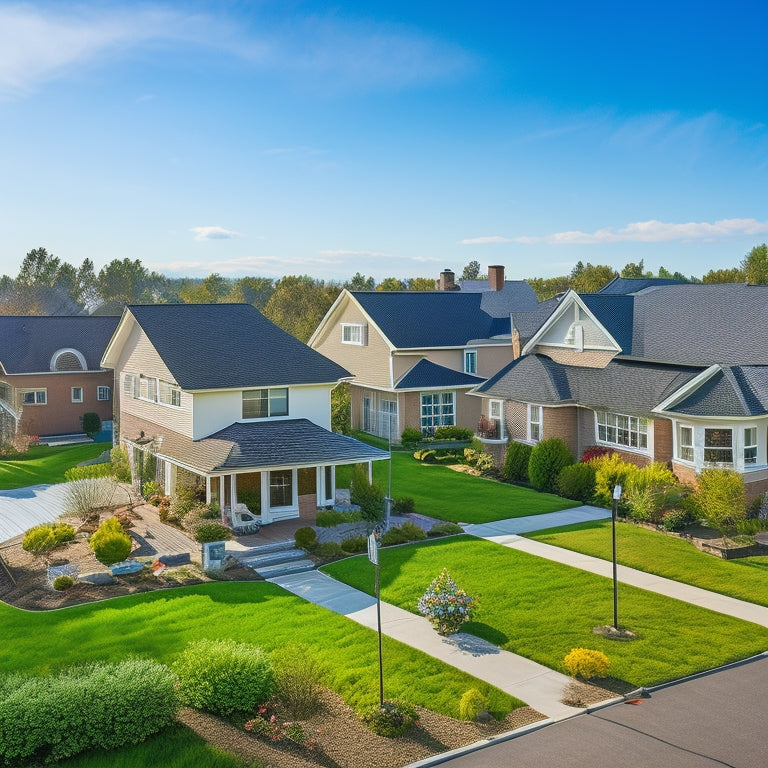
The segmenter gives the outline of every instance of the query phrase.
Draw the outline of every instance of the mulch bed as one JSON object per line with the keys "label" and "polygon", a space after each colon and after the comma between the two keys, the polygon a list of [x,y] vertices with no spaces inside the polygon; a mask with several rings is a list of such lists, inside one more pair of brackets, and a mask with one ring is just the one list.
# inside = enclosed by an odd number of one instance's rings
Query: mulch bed
{"label": "mulch bed", "polygon": [[396,768],[430,756],[479,741],[541,720],[545,716],[529,707],[523,707],[510,714],[503,721],[486,724],[460,721],[419,708],[420,726],[404,737],[393,739],[377,736],[363,724],[355,712],[334,692],[325,689],[322,698],[322,708],[316,715],[302,723],[307,734],[317,741],[317,746],[312,750],[302,746],[282,742],[270,742],[217,717],[191,709],[182,710],[179,719],[211,744],[233,753],[246,760],[260,759],[270,768],[315,768],[322,765],[331,768]]}

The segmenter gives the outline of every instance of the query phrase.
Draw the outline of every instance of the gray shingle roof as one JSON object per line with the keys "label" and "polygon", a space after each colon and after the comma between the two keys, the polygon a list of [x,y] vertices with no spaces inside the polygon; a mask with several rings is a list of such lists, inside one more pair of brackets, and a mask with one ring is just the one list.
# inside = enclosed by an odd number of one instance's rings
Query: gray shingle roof
{"label": "gray shingle roof", "polygon": [[581,298],[589,309],[595,315],[621,348],[622,352],[628,354],[632,351],[633,337],[633,312],[634,300],[632,296],[617,295],[579,294]]}
{"label": "gray shingle roof", "polygon": [[0,362],[8,374],[49,372],[52,357],[56,351],[66,348],[76,349],[83,354],[89,370],[100,370],[101,357],[118,323],[119,318],[113,317],[66,316],[0,316]]}
{"label": "gray shingle roof", "polygon": [[603,294],[622,295],[634,293],[650,287],[682,284],[680,280],[657,278],[632,278],[616,277],[597,292]]}
{"label": "gray shingle roof", "polygon": [[396,384],[395,389],[407,389],[445,387],[472,387],[482,383],[484,378],[451,369],[434,363],[423,358],[411,368]]}
{"label": "gray shingle roof", "polygon": [[520,335],[521,346],[531,339],[539,329],[560,304],[561,296],[557,296],[542,302],[534,310],[528,311],[516,311],[511,313],[513,325]]}
{"label": "gray shingle roof", "polygon": [[349,376],[349,372],[279,328],[249,304],[169,304],[165,305],[130,305],[129,309],[181,387],[187,390],[289,385],[334,382]]}
{"label": "gray shingle roof", "polygon": [[465,345],[471,340],[492,338],[510,333],[509,313],[515,310],[530,310],[537,306],[535,295],[529,285],[521,281],[511,281],[514,285],[497,292],[467,293],[460,291],[407,292],[353,292],[353,296],[396,348],[456,347]]}
{"label": "gray shingle roof", "polygon": [[760,416],[768,414],[768,366],[747,367],[735,366],[718,371],[687,397],[667,410],[672,412],[686,415],[736,417]]}
{"label": "gray shingle roof", "polygon": [[487,396],[544,404],[559,404],[574,403],[596,409],[604,409],[639,415],[646,414],[667,397],[702,371],[701,367],[658,364],[639,361],[613,360],[604,369],[561,365],[542,355],[527,355],[513,362],[477,389]]}
{"label": "gray shingle roof", "polygon": [[349,437],[328,431],[306,419],[291,419],[256,423],[235,423],[204,439],[196,442],[203,444],[209,440],[231,444],[227,459],[214,469],[219,470],[266,467],[349,463],[385,459],[390,455],[386,452]]}

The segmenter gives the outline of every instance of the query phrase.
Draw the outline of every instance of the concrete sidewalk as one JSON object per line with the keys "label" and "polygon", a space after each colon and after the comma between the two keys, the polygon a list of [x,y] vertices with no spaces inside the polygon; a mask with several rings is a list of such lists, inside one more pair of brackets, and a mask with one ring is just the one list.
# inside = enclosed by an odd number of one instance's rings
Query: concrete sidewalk
{"label": "concrete sidewalk", "polygon": [[[387,603],[381,602],[382,633],[489,683],[522,700],[549,718],[561,719],[584,711],[560,703],[566,688],[572,679],[530,660],[504,650],[472,635],[461,633],[448,637],[440,637],[426,619]],[[317,570],[305,573],[289,575],[269,580],[297,595],[375,630],[377,626],[375,598],[337,581]]]}
{"label": "concrete sidewalk", "polygon": [[[618,580],[623,584],[627,584],[696,605],[727,615],[768,627],[768,608],[726,596],[693,586],[631,568],[619,565],[617,569]],[[540,557],[612,579],[612,562],[518,536],[519,535],[494,534],[481,536],[487,540]]]}
{"label": "concrete sidewalk", "polygon": [[556,512],[507,519],[481,524],[468,524],[462,526],[466,533],[479,537],[490,539],[506,535],[527,533],[546,529],[611,518],[611,510],[600,507],[587,505],[577,507]]}

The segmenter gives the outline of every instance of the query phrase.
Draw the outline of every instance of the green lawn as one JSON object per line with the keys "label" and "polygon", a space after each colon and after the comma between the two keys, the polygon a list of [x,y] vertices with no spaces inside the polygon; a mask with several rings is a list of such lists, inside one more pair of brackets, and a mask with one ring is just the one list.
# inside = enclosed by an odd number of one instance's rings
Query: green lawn
{"label": "green lawn", "polygon": [[108,442],[55,447],[36,446],[29,449],[27,456],[24,460],[0,461],[0,491],[40,484],[52,484],[64,482],[64,472],[81,462],[98,457],[103,451],[111,449],[112,444]]}
{"label": "green lawn", "polygon": [[[475,620],[465,625],[466,630],[510,651],[564,672],[561,661],[573,647],[586,647],[603,651],[612,662],[611,675],[637,686],[663,682],[768,650],[768,629],[622,584],[619,589],[619,616],[621,624],[636,632],[640,638],[631,642],[610,641],[592,633],[593,627],[613,622],[611,580],[468,536],[380,550],[382,599],[416,613],[416,601],[445,566],[461,587],[480,598],[480,610]],[[325,566],[321,569],[340,580],[371,593],[373,582],[373,568],[362,555]]]}
{"label": "green lawn", "polygon": [[[701,552],[687,541],[627,523],[618,523],[617,528],[617,556],[620,564],[768,607],[768,557],[763,556],[724,560]],[[532,539],[607,560],[612,559],[611,521],[596,521],[527,534]]]}
{"label": "green lawn", "polygon": [[[580,503],[549,494],[541,493],[534,490],[461,473],[439,465],[421,463],[412,458],[412,454],[404,452],[392,452],[392,497],[412,497],[415,501],[415,511],[428,516],[452,522],[483,523],[503,519],[552,512],[576,506]],[[388,485],[388,461],[374,462],[374,479],[386,493]],[[352,471],[350,467],[337,467],[336,487],[349,487]]]}
{"label": "green lawn", "polygon": [[[0,656],[0,671],[19,671],[43,674],[86,661],[117,661],[131,654],[152,658],[165,663],[172,662],[191,640],[203,638],[230,638],[259,645],[268,651],[300,642],[311,647],[327,670],[327,683],[356,709],[375,703],[378,698],[378,659],[376,633],[345,618],[298,598],[275,585],[258,582],[236,583],[216,583],[133,596],[51,612],[29,613],[0,604],[0,624],[3,628],[3,652]],[[474,686],[489,696],[493,713],[504,715],[522,703],[503,692],[429,656],[384,637],[385,696],[402,697],[414,703],[457,718],[460,696]]]}
{"label": "green lawn", "polygon": [[95,750],[57,763],[58,768],[146,768],[146,766],[162,766],[162,768],[189,768],[193,766],[201,768],[256,768],[260,763],[245,763],[237,757],[212,746],[190,729],[180,724],[165,729],[157,735],[140,744],[125,747],[119,750]]}

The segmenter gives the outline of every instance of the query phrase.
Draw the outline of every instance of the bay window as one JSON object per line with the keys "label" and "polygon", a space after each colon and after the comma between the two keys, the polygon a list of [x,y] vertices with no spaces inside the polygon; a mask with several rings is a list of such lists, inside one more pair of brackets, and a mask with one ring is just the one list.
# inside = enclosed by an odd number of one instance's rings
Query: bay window
{"label": "bay window", "polygon": [[731,429],[715,428],[704,428],[704,464],[733,464],[733,433]]}
{"label": "bay window", "polygon": [[757,464],[757,427],[748,427],[744,429],[744,436],[743,457],[745,465]]}

